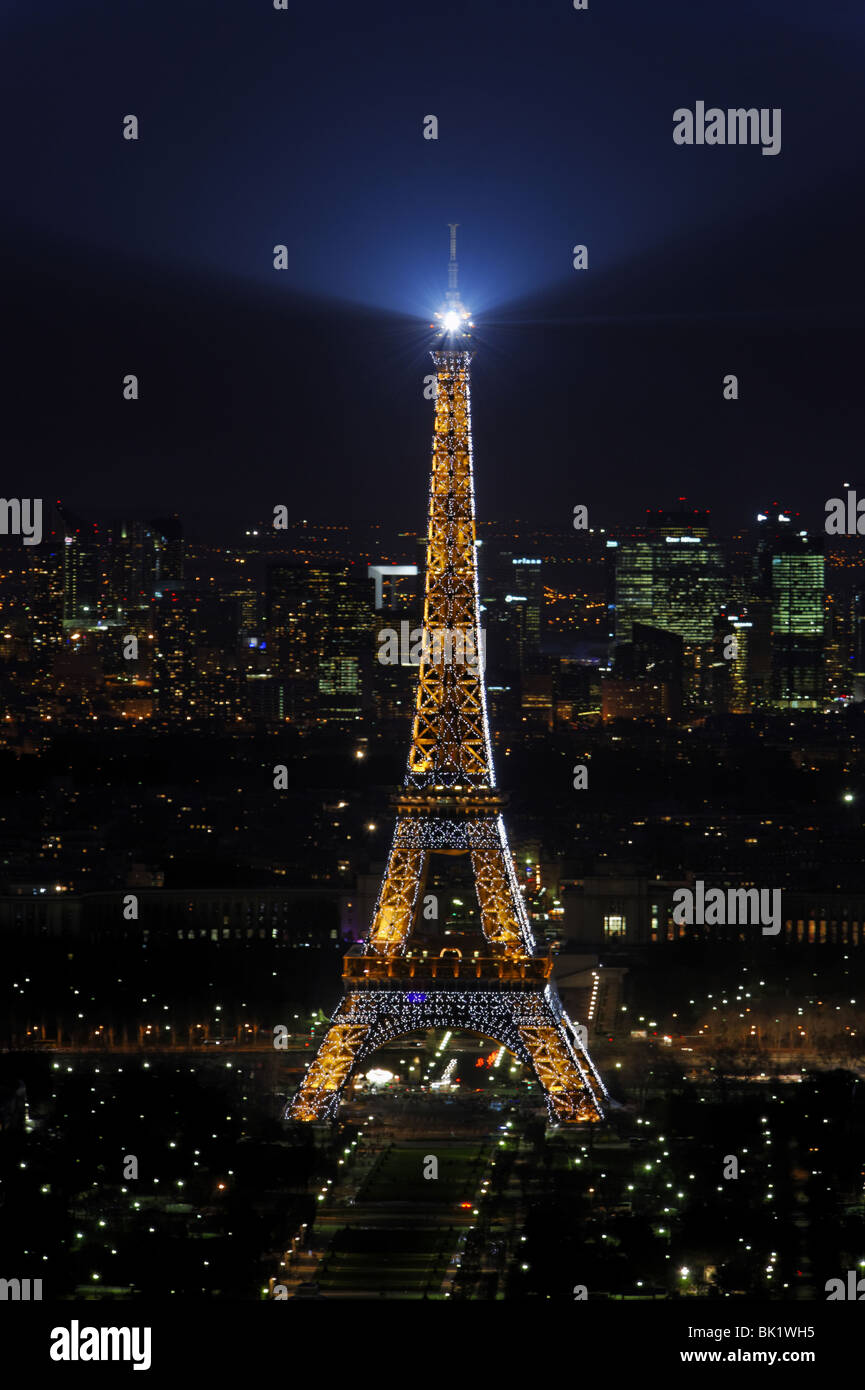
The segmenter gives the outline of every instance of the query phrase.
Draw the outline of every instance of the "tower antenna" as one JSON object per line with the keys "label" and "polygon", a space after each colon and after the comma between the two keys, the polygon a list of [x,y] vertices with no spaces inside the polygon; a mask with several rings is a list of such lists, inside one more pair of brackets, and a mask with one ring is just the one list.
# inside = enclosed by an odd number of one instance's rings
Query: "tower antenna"
{"label": "tower antenna", "polygon": [[456,230],[460,223],[449,223],[450,233],[450,256],[448,268],[448,287],[447,300],[458,300],[459,296],[457,291],[458,279],[458,263],[456,257]]}
{"label": "tower antenna", "polygon": [[456,257],[456,231],[459,223],[449,223],[450,233],[450,256],[448,264],[448,284],[443,305],[436,315],[440,325],[439,334],[451,340],[470,336],[469,330],[473,327],[469,311],[465,309],[461,301],[458,288],[458,263]]}

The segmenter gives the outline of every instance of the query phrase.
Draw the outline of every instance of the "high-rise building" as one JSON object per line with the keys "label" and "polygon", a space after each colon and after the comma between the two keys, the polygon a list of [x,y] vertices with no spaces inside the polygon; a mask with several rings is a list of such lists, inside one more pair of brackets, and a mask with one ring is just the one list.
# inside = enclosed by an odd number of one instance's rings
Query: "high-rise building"
{"label": "high-rise building", "polygon": [[267,618],[271,670],[286,680],[286,716],[303,721],[346,723],[359,719],[368,694],[375,619],[373,604],[373,581],[367,577],[365,567],[332,564],[272,565],[267,568]]}
{"label": "high-rise building", "polygon": [[185,723],[196,717],[194,681],[194,602],[191,595],[178,586],[160,591],[154,598],[152,610],[155,640],[152,665],[152,687],[154,715],[163,722],[174,725]]}
{"label": "high-rise building", "polygon": [[856,596],[850,592],[842,591],[825,595],[825,632],[826,692],[830,698],[836,699],[853,696],[854,688],[854,672]]}
{"label": "high-rise building", "polygon": [[645,524],[631,535],[621,537],[612,549],[615,556],[615,632],[618,641],[630,641],[634,622],[638,622],[676,634],[691,643],[712,642],[714,625],[724,588],[724,564],[720,546],[710,537],[707,513],[657,511],[648,515]]}
{"label": "high-rise building", "polygon": [[506,604],[510,603],[513,612],[518,666],[522,673],[527,674],[537,671],[541,646],[541,616],[543,600],[542,563],[539,558],[518,556],[512,558],[510,593],[504,596]]}
{"label": "high-rise building", "polygon": [[22,610],[19,584],[16,584],[14,608],[18,610],[18,619],[27,635],[29,647],[34,658],[61,644],[63,636],[62,618],[64,609],[64,572],[63,565],[66,549],[63,535],[48,534],[41,545],[30,548],[23,559],[24,569],[25,598]]}
{"label": "high-rise building", "polygon": [[761,522],[755,560],[756,582],[760,593],[772,601],[772,703],[779,708],[816,708],[825,696],[825,562],[822,539],[796,530],[792,513],[779,511],[773,516],[765,515]]}
{"label": "high-rise building", "polygon": [[172,725],[212,720],[233,724],[244,711],[242,692],[245,686],[240,658],[240,624],[239,603],[236,595],[210,592],[197,593],[184,583],[171,584],[165,581],[153,599],[151,627],[154,637],[152,667],[153,704],[155,717]]}
{"label": "high-rise building", "polygon": [[65,508],[60,513],[64,524],[63,551],[63,619],[66,624],[86,623],[95,625],[98,620],[103,599],[102,586],[102,572],[99,541],[92,525],[73,515]]}
{"label": "high-rise building", "polygon": [[146,523],[145,534],[147,549],[148,579],[157,588],[169,583],[181,582],[184,577],[184,538],[182,524],[177,516],[156,518]]}
{"label": "high-rise building", "polygon": [[[418,566],[414,564],[393,565],[379,562],[368,566],[368,574],[373,585],[375,607],[372,638],[374,655],[371,672],[371,688],[376,720],[406,721],[413,709],[418,657],[413,652],[412,632],[417,633],[423,622],[423,603]],[[394,632],[400,636],[396,655],[390,648]]]}
{"label": "high-rise building", "polygon": [[513,554],[510,549],[491,554],[489,567],[482,580],[482,625],[486,633],[487,664],[494,673],[518,672],[523,676],[538,674],[542,670],[541,653],[541,623],[543,599],[542,562],[540,558]]}
{"label": "high-rise building", "polygon": [[112,526],[105,551],[105,563],[107,586],[108,619],[120,616],[129,609],[145,606],[167,586],[183,581],[185,552],[182,523],[175,516],[148,521],[121,521]]}

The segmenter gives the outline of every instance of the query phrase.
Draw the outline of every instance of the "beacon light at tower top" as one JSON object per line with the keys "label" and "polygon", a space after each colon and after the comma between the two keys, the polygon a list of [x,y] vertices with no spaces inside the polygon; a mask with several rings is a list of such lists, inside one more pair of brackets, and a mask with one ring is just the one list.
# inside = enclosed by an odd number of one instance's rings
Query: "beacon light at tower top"
{"label": "beacon light at tower top", "polygon": [[469,313],[460,307],[449,304],[434,316],[438,321],[438,327],[440,335],[447,338],[462,336],[470,336],[468,330],[474,326]]}
{"label": "beacon light at tower top", "polygon": [[456,229],[459,224],[450,224],[450,257],[448,267],[448,287],[445,297],[445,302],[441,309],[435,316],[438,321],[438,329],[440,336],[448,339],[469,336],[468,331],[473,325],[469,311],[465,309],[460,299],[457,286],[458,280],[458,264],[456,258]]}

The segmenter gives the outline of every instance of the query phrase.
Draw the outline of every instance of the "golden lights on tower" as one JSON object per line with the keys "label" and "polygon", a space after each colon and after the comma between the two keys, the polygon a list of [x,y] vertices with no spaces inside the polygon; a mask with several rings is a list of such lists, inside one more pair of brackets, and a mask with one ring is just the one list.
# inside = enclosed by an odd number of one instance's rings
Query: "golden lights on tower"
{"label": "golden lights on tower", "polygon": [[[553,980],[550,954],[538,950],[513,861],[502,816],[505,799],[496,789],[482,662],[453,660],[453,644],[431,643],[421,656],[404,788],[395,798],[398,820],[369,935],[345,956],[344,995],[316,1056],[286,1114],[299,1120],[331,1119],[350,1075],[377,1049],[394,1038],[428,1027],[465,1028],[493,1039],[533,1070],[555,1119],[568,1122],[602,1119],[606,1091],[587,1052],[582,1033],[564,1014]],[[463,343],[472,320],[458,299],[454,223],[451,227],[448,297],[439,317],[442,340],[431,353],[437,373],[427,531],[427,557],[423,621],[426,632],[472,634],[471,650],[481,652],[470,398],[470,352]],[[433,955],[412,949],[432,854],[470,856],[485,950],[466,957],[453,946]]]}

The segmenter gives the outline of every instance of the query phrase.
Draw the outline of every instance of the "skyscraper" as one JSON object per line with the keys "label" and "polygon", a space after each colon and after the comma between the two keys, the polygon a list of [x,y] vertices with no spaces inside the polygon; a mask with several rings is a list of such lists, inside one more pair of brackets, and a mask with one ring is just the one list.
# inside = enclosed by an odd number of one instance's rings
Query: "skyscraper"
{"label": "skyscraper", "polygon": [[58,506],[63,528],[63,620],[65,624],[91,623],[95,625],[98,620],[101,598],[101,570],[98,543],[93,526],[73,514],[67,508]]}
{"label": "skyscraper", "polygon": [[772,601],[772,703],[781,708],[815,708],[825,695],[825,564],[822,539],[808,536],[804,531],[796,531],[791,512],[778,512],[773,517],[763,516],[756,553],[756,582],[761,593]]}
{"label": "skyscraper", "polygon": [[359,719],[368,691],[374,632],[373,582],[361,567],[322,563],[302,565],[274,564],[268,567],[266,603],[271,670],[284,678],[286,715],[299,721],[349,723]]}
{"label": "skyscraper", "polygon": [[523,677],[541,670],[541,624],[543,597],[542,562],[540,558],[514,553],[509,549],[495,551],[490,545],[489,566],[482,579],[483,626],[487,634],[487,660],[491,670],[497,674],[519,672]]}
{"label": "skyscraper", "polygon": [[710,538],[707,513],[657,511],[650,514],[636,533],[620,539],[615,550],[615,632],[618,641],[631,641],[633,624],[638,622],[674,633],[690,643],[709,643],[714,636],[714,624],[724,587],[724,565],[720,546]]}

